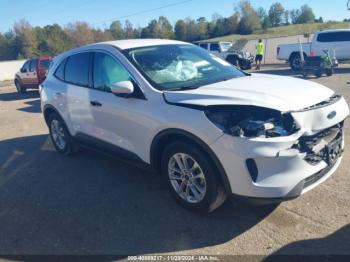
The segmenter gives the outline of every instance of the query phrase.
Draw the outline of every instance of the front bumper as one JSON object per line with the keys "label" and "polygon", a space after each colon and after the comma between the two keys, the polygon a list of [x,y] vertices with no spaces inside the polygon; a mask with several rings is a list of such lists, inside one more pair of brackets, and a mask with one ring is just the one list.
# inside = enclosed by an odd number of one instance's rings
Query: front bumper
{"label": "front bumper", "polygon": [[[300,131],[288,137],[268,138],[241,138],[228,135],[224,135],[211,145],[211,147],[221,161],[229,181],[231,188],[232,194],[253,198],[277,199],[294,198],[311,190],[326,180],[334,173],[341,163],[341,154],[344,147],[343,130],[343,125],[342,123],[349,113],[348,106],[343,98],[334,103],[323,107],[310,109],[300,112],[293,113],[293,116],[300,126]],[[339,128],[339,134],[336,138],[341,148],[336,156],[331,161],[324,157],[315,161],[310,161],[310,156],[313,152],[306,152],[304,148],[300,147],[301,141],[309,138],[312,139],[319,134],[325,133],[325,137],[317,138],[322,142],[316,141],[319,147],[323,142],[325,148],[334,141],[324,142],[328,130],[332,130],[335,128]],[[329,112],[337,111],[336,117],[329,119]],[[247,160],[251,160],[256,165],[251,168],[247,163]],[[323,148],[318,148],[320,156]]]}

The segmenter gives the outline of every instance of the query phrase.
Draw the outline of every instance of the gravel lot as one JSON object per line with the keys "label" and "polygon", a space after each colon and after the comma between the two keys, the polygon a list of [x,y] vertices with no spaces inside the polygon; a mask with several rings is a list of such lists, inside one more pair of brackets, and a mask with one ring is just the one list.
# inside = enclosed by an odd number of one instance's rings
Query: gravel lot
{"label": "gravel lot", "polygon": [[[1,83],[0,88],[0,255],[12,255],[53,254],[63,255],[70,254],[140,255],[145,254],[238,255],[303,254],[350,254],[350,175],[349,171],[350,147],[347,147],[342,165],[333,177],[314,190],[295,200],[283,203],[278,206],[253,206],[238,202],[228,202],[213,214],[201,216],[190,213],[176,204],[162,184],[158,175],[145,168],[90,151],[84,150],[74,157],[62,157],[54,151],[48,136],[48,130],[41,115],[39,94],[35,91],[22,95],[17,94],[14,86],[10,83]],[[335,75],[329,78],[311,79],[327,86],[346,97],[350,102],[350,64],[337,69]],[[268,73],[294,76],[293,72],[286,68],[269,68],[262,71]],[[349,141],[349,123],[346,123],[346,140]]]}

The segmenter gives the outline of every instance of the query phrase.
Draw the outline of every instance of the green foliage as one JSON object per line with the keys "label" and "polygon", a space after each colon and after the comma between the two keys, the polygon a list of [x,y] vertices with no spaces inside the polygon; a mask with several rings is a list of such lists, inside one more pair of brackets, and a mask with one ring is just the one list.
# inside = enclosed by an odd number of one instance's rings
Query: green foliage
{"label": "green foliage", "polygon": [[300,24],[309,23],[314,23],[315,21],[315,16],[313,12],[312,8],[307,5],[303,5],[300,10],[300,14],[296,21],[296,23]]}
{"label": "green foliage", "polygon": [[143,28],[141,32],[141,38],[153,38],[170,39],[174,38],[174,34],[172,25],[171,24],[166,17],[162,16],[157,19],[159,20],[154,19],[149,23],[147,27]]}
{"label": "green foliage", "polygon": [[281,25],[283,21],[283,15],[285,14],[285,10],[282,4],[278,2],[277,2],[270,7],[269,14],[268,14],[270,22],[273,27],[276,27]]}
{"label": "green foliage", "polygon": [[119,39],[123,39],[125,38],[125,34],[124,30],[120,21],[114,21],[110,26],[110,31],[114,39],[118,40]]}
{"label": "green foliage", "polygon": [[[270,8],[268,12],[261,7],[256,10],[253,8],[249,0],[241,0],[238,4],[235,12],[229,17],[224,17],[218,14],[214,14],[211,21],[207,21],[205,17],[201,17],[195,20],[190,18],[181,19],[176,22],[174,28],[165,16],[161,16],[157,19],[151,20],[147,26],[143,28],[134,28],[133,24],[128,20],[123,22],[119,21],[113,21],[109,27],[105,29],[99,29],[91,27],[87,22],[79,22],[71,23],[64,27],[56,24],[33,28],[27,21],[23,20],[16,23],[11,31],[0,35],[0,60],[8,60],[33,57],[47,55],[54,56],[69,49],[95,42],[100,42],[112,40],[139,38],[149,38],[176,39],[189,42],[198,41],[210,38],[230,40],[234,40],[238,34],[244,34],[247,39],[266,38],[252,34],[264,32],[264,36],[285,34],[281,25],[296,24],[310,24],[316,22],[323,23],[322,17],[316,20],[312,9],[306,4],[299,9],[287,10],[279,3],[274,3]],[[289,35],[306,31],[305,27],[299,28],[295,25],[289,34]],[[307,28],[307,32],[318,31],[313,28]],[[329,24],[325,23],[321,26],[326,28]],[[281,27],[280,31],[276,30]]]}
{"label": "green foliage", "polygon": [[250,34],[257,30],[261,29],[261,24],[260,19],[257,13],[252,6],[249,0],[241,0],[239,4],[240,11],[241,15],[241,19],[237,30],[240,34]]}

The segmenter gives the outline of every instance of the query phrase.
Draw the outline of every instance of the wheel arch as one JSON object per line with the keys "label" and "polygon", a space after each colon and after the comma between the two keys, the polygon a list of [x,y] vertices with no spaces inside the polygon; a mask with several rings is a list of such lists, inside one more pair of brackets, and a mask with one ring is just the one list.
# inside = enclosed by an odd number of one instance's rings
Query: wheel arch
{"label": "wheel arch", "polygon": [[161,163],[161,156],[166,147],[173,142],[178,141],[182,141],[193,144],[201,149],[204,153],[212,162],[218,173],[218,177],[220,181],[224,187],[227,194],[231,194],[232,190],[228,179],[225,171],[221,163],[215,154],[206,143],[196,136],[189,132],[179,129],[172,129],[174,128],[161,131],[153,140],[151,145],[150,154],[150,163],[153,168],[159,171]]}
{"label": "wheel arch", "polygon": [[[292,52],[289,57],[288,60],[290,63],[292,59],[293,58],[296,56],[299,56],[300,58],[300,52]],[[306,53],[304,52],[303,51],[304,57],[308,57]]]}
{"label": "wheel arch", "polygon": [[52,113],[56,113],[63,121],[66,126],[65,120],[64,122],[64,119],[59,112],[54,106],[50,105],[45,105],[43,109],[43,113],[46,124],[48,125],[48,123],[50,116]]}

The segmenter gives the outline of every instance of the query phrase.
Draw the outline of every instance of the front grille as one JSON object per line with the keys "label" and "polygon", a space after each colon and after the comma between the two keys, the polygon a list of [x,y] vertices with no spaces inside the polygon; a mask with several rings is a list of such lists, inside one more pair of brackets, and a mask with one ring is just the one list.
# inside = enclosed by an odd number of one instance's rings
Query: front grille
{"label": "front grille", "polygon": [[[329,162],[329,148],[328,146],[333,144],[337,142],[338,144],[342,142],[343,136],[343,123],[340,124],[324,130],[315,135],[311,136],[305,136],[300,138],[298,145],[296,145],[297,149],[302,153],[305,153],[306,155],[304,159],[307,162],[312,165],[316,165],[323,161]],[[340,154],[343,152],[339,152]]]}

